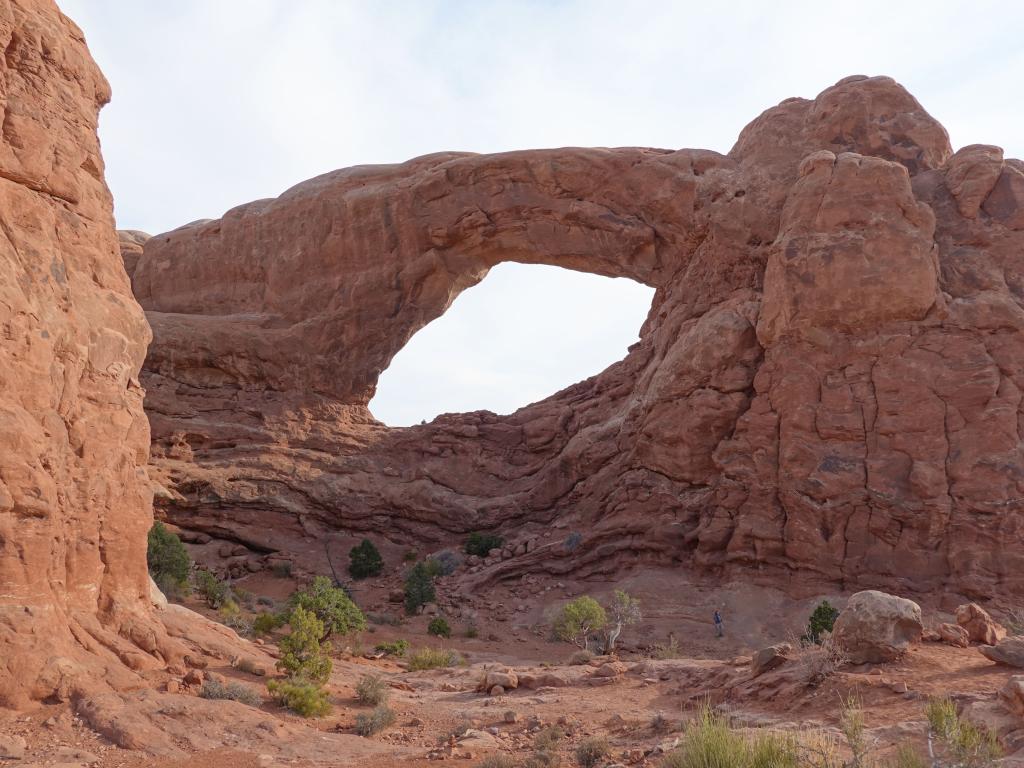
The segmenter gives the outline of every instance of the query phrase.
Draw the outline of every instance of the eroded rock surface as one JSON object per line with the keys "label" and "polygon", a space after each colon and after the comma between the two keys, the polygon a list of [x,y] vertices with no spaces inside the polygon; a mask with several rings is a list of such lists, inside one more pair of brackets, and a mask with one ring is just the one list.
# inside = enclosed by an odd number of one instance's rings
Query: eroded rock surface
{"label": "eroded rock surface", "polygon": [[91,59],[80,30],[48,0],[11,0],[0,4],[0,102],[4,110],[0,156],[0,707],[20,707],[33,700],[70,698],[80,692],[139,686],[141,673],[180,661],[180,649],[153,617],[145,558],[146,534],[152,520],[150,486],[145,477],[150,437],[138,375],[151,334],[121,263],[96,131],[98,110],[110,98],[109,86]]}
{"label": "eroded rock surface", "polygon": [[836,620],[832,635],[837,645],[853,664],[891,662],[902,656],[912,644],[920,642],[923,630],[920,606],[912,601],[875,590],[866,590],[854,594]]}
{"label": "eroded rock surface", "polygon": [[[1024,591],[1024,466],[1019,427],[1024,379],[1024,167],[992,147],[975,145],[953,153],[944,128],[891,78],[850,77],[811,99],[788,99],[751,122],[727,156],[704,150],[564,149],[489,155],[442,153],[396,165],[351,167],[302,183],[275,199],[258,201],[147,240],[132,283],[156,334],[143,372],[163,514],[175,523],[268,553],[335,533],[373,532],[398,544],[449,545],[470,530],[500,529],[514,542],[508,553],[489,558],[470,578],[475,585],[532,572],[613,572],[641,560],[721,572],[740,570],[776,584],[804,580],[916,590],[947,587],[978,596]],[[657,289],[649,317],[625,359],[591,378],[506,417],[484,412],[442,416],[423,426],[389,430],[367,411],[378,376],[410,337],[502,261],[540,263],[637,280]],[[554,521],[576,537],[528,543]]]}

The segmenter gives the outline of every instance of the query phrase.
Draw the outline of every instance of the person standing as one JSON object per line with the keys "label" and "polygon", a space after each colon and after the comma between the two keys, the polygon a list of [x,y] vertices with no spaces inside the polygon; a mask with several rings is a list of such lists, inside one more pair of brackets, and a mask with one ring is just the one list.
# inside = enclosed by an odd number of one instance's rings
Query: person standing
{"label": "person standing", "polygon": [[720,638],[724,636],[724,626],[722,618],[720,612],[716,609],[714,612],[714,621],[716,636]]}

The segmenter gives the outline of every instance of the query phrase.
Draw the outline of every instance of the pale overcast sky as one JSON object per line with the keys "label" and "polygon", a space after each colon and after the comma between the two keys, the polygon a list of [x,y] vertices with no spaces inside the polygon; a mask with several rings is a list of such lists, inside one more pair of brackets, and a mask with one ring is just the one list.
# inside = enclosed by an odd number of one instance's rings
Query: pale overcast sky
{"label": "pale overcast sky", "polygon": [[[689,2],[606,0],[173,0],[57,0],[79,25],[113,87],[113,101],[101,114],[101,137],[119,226],[157,233],[199,218],[215,218],[238,203],[278,194],[302,179],[352,164],[395,162],[438,150],[494,151],[572,145],[730,148],[740,129],[760,112],[790,96],[810,97],[849,74],[889,74],[904,84],[949,130],[955,148],[970,143],[998,143],[1010,156],[1023,157],[1024,2]],[[505,413],[590,375],[623,356],[645,317],[652,293],[642,286],[547,268],[504,265],[457,300],[449,314],[417,334],[384,376],[372,410],[388,424],[414,423],[445,411],[486,408]]]}

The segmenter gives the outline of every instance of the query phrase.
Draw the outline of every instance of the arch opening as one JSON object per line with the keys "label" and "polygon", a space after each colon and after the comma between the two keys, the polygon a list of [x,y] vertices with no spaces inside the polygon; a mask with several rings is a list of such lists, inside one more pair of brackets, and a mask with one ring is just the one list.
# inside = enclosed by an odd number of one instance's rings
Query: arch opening
{"label": "arch opening", "polygon": [[417,332],[380,376],[376,392],[368,407],[377,419],[392,427],[408,426],[433,420],[438,414],[487,410],[506,415],[598,373],[624,357],[628,346],[636,342],[653,300],[655,289],[626,278],[612,278],[550,266],[505,262],[494,267],[479,285],[462,292],[443,315]]}

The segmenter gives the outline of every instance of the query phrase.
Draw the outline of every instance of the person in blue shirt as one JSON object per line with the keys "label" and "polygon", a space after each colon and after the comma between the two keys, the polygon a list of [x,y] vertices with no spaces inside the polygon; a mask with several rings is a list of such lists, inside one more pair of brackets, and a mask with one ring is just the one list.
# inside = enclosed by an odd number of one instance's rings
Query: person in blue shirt
{"label": "person in blue shirt", "polygon": [[724,636],[724,627],[722,618],[720,612],[716,609],[714,613],[714,623],[716,632],[716,636],[720,638]]}

